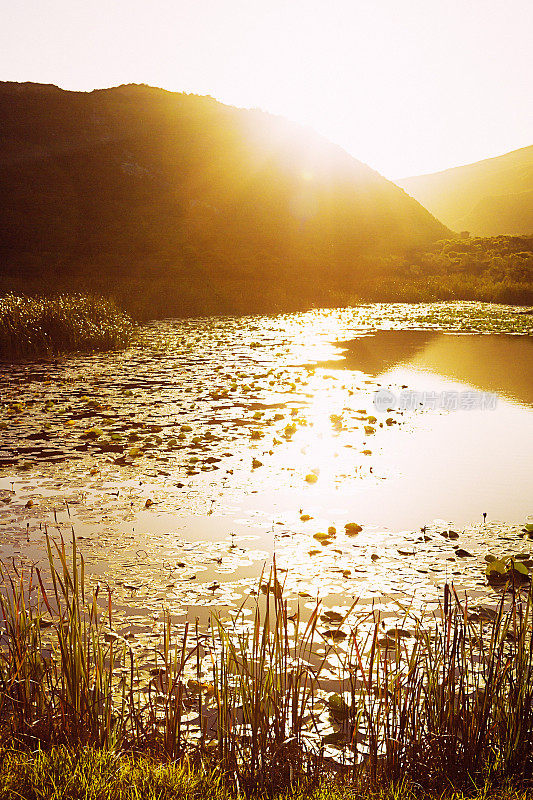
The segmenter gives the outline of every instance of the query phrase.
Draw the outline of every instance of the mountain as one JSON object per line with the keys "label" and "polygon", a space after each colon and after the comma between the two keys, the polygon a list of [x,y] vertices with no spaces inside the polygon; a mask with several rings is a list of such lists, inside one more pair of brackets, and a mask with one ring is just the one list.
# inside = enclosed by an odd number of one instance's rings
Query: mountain
{"label": "mountain", "polygon": [[436,173],[402,179],[396,182],[454,231],[467,230],[478,236],[525,235],[533,233],[533,145],[497,157]]}
{"label": "mountain", "polygon": [[357,291],[358,281],[376,260],[406,254],[449,234],[446,228],[400,188],[315,133],[285,119],[256,110],[244,110],[226,106],[209,97],[175,93],[143,85],[127,85],[85,93],[65,91],[51,85],[0,83],[0,291],[53,289],[88,290],[112,294],[136,313],[147,315],[257,312],[343,301]]}

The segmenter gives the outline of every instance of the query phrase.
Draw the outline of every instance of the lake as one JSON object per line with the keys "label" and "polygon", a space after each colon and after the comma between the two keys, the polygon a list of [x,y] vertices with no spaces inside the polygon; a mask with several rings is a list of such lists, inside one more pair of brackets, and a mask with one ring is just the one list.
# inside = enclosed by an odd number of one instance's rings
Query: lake
{"label": "lake", "polygon": [[188,618],[206,621],[213,609],[229,614],[257,590],[258,577],[275,559],[290,599],[311,607],[318,595],[330,608],[346,609],[353,601],[392,614],[391,606],[408,597],[418,609],[437,603],[447,580],[486,603],[495,593],[485,582],[485,555],[530,554],[530,540],[521,538],[526,517],[533,512],[531,481],[533,458],[533,317],[513,308],[475,303],[385,304],[266,317],[165,320],[146,325],[138,344],[120,353],[76,355],[32,363],[0,365],[0,559],[46,568],[45,531],[68,540],[74,529],[91,581],[109,585],[122,630],[146,650],[161,621],[161,609],[168,606],[178,627]]}

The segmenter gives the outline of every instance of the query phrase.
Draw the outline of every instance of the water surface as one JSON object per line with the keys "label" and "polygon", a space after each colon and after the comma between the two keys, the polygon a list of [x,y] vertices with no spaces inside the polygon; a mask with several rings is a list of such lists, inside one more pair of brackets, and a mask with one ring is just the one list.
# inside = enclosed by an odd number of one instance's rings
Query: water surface
{"label": "water surface", "polygon": [[[180,620],[214,607],[231,609],[257,587],[257,577],[274,555],[295,598],[323,597],[330,605],[390,603],[415,594],[419,603],[436,602],[447,579],[485,597],[484,557],[530,547],[519,538],[526,516],[531,513],[533,320],[514,309],[473,304],[383,305],[271,317],[170,320],[147,325],[143,341],[127,351],[0,367],[0,557],[44,566],[44,527],[55,537],[77,535],[91,575],[111,586],[117,611],[134,632],[168,605]],[[350,521],[363,528],[355,537],[344,531]],[[391,402],[384,409],[375,405],[385,391]],[[315,536],[335,528],[327,542]],[[460,539],[449,540],[448,530],[456,531]],[[457,556],[459,545],[469,556]]]}

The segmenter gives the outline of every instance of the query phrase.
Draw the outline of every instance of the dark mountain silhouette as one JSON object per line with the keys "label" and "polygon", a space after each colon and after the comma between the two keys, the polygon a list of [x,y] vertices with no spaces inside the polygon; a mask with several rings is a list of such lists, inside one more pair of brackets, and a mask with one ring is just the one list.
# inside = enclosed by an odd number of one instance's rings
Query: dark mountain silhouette
{"label": "dark mountain silhouette", "polygon": [[396,182],[453,230],[468,230],[477,236],[524,235],[533,234],[533,145],[493,158],[436,173],[402,179]]}
{"label": "dark mountain silhouette", "polygon": [[65,91],[51,85],[0,83],[0,293],[7,290],[78,289],[113,294],[132,310],[149,315],[261,311],[343,302],[356,293],[361,279],[379,259],[404,256],[450,234],[447,229],[401,189],[317,134],[288,121],[256,110],[243,110],[223,105],[212,98],[170,92],[142,85],[129,85],[87,93]]}

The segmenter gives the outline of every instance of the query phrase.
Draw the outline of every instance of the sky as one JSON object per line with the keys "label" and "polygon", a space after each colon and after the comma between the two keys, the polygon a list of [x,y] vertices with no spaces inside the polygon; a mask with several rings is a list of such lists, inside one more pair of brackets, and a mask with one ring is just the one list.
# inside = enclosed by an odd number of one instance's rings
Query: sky
{"label": "sky", "polygon": [[145,83],[176,91],[210,95],[233,106],[261,108],[309,126],[391,179],[432,172],[490,157],[533,144],[533,1],[525,0],[209,0],[0,0],[0,80],[48,82],[67,89],[89,90],[127,83]]}

